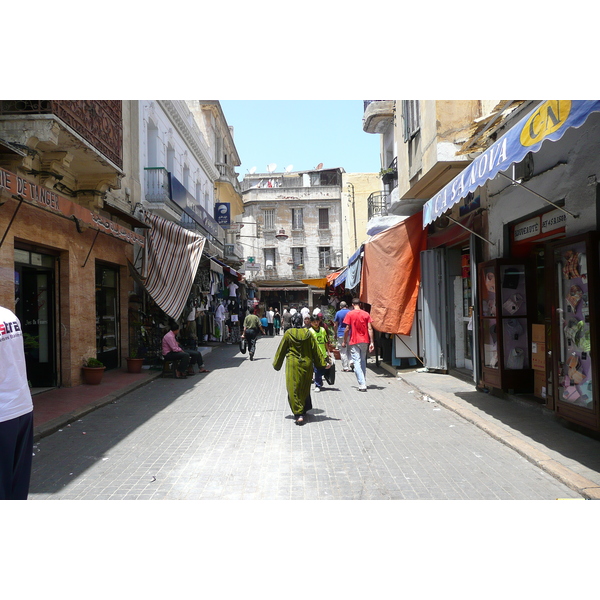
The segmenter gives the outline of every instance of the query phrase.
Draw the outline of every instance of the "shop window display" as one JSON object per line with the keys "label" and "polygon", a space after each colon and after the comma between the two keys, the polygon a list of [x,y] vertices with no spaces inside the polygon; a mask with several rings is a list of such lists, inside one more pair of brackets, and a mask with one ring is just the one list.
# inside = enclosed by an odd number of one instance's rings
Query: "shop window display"
{"label": "shop window display", "polygon": [[591,409],[593,405],[593,394],[589,288],[586,243],[581,242],[555,248],[554,259],[557,271],[557,306],[556,315],[559,337],[558,353],[559,393],[559,400],[584,408]]}
{"label": "shop window display", "polygon": [[504,390],[531,391],[533,383],[529,343],[529,318],[531,299],[529,270],[526,263],[515,263],[505,259],[497,259],[479,265],[481,358],[483,366],[482,373],[483,382],[488,386]]}

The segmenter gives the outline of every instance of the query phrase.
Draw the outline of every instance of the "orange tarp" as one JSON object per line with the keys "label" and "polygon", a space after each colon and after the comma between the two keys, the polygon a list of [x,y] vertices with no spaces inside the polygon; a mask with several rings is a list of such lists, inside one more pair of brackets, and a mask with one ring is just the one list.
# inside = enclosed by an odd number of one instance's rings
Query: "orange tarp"
{"label": "orange tarp", "polygon": [[371,305],[370,313],[373,320],[373,327],[380,332],[404,335],[410,335],[416,309],[420,280],[420,252],[426,249],[427,231],[423,229],[421,211],[403,221],[376,235],[364,244],[364,256],[361,277],[360,300]]}

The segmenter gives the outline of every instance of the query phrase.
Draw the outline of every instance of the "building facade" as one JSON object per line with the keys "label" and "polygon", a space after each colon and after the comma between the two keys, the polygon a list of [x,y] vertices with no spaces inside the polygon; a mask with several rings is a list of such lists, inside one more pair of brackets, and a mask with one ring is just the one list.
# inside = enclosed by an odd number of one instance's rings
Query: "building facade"
{"label": "building facade", "polygon": [[[563,418],[593,430],[600,430],[600,410],[595,356],[598,334],[594,282],[597,276],[598,168],[597,130],[600,125],[599,101],[471,101],[455,107],[426,101],[395,101],[398,197],[388,205],[387,213],[421,212],[428,246],[421,254],[421,283],[419,321],[420,355],[428,370],[465,373],[475,385],[496,395],[521,393],[545,405]],[[389,129],[381,127],[381,136],[389,135]]]}
{"label": "building facade", "polygon": [[133,288],[127,265],[133,258],[133,245],[144,246],[144,238],[134,230],[146,226],[133,216],[133,208],[139,200],[140,188],[135,149],[129,145],[137,129],[135,102],[126,101],[0,101],[0,220],[2,227],[0,250],[0,302],[15,311],[23,326],[29,381],[33,388],[79,385],[83,361],[91,357],[98,358],[109,368],[121,367],[127,352],[128,297]]}
{"label": "building facade", "polygon": [[[245,301],[245,286],[241,284],[241,274],[235,269],[242,263],[232,243],[234,234],[230,233],[231,211],[239,212],[241,205],[241,191],[234,168],[240,164],[231,133],[218,101],[164,101],[148,100],[139,102],[139,152],[142,175],[142,199],[139,212],[154,215],[151,249],[136,254],[135,268],[138,276],[140,301],[129,308],[140,327],[131,334],[148,359],[160,360],[160,340],[171,320],[180,322],[183,338],[191,347],[206,341],[227,341],[232,330],[232,317],[239,318],[240,308]],[[229,302],[226,290],[233,281],[240,288],[235,296],[235,302]],[[156,284],[144,281],[149,272],[157,273],[161,268],[166,271],[155,276]],[[216,209],[226,205],[228,209],[225,220]],[[173,263],[173,255],[180,256],[186,267]],[[185,248],[201,244],[200,255]],[[162,328],[151,330],[150,323],[161,322]]]}
{"label": "building facade", "polygon": [[244,215],[238,241],[246,257],[246,278],[257,286],[262,302],[281,309],[287,304],[321,305],[325,286],[322,281],[334,270],[342,266],[343,245],[342,226],[343,168],[334,168],[299,172],[267,173],[247,174],[242,182],[244,205]]}

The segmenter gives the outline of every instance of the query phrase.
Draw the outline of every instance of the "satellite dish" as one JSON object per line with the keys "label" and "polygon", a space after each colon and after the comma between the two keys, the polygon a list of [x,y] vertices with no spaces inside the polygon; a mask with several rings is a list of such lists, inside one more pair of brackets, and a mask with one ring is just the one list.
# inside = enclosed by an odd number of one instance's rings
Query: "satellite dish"
{"label": "satellite dish", "polygon": [[270,173],[274,172],[277,166],[275,163],[270,163],[267,167],[268,172]]}
{"label": "satellite dish", "polygon": [[292,171],[293,167],[293,165],[292,164],[288,165],[285,169],[285,172],[288,173],[290,173]]}
{"label": "satellite dish", "polygon": [[256,167],[254,166],[252,167],[248,170],[249,175],[250,174],[251,175],[255,173],[256,171]]}
{"label": "satellite dish", "polygon": [[316,168],[316,170],[319,170],[323,168],[323,163],[319,163]]}

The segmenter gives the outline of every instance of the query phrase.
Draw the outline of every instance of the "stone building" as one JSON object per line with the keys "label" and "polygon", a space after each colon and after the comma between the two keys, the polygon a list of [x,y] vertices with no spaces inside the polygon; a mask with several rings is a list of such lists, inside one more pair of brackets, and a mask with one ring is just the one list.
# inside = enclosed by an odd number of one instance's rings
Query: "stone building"
{"label": "stone building", "polygon": [[15,311],[22,323],[26,344],[26,356],[30,383],[35,388],[78,385],[81,381],[81,365],[86,358],[97,357],[109,368],[121,366],[127,351],[128,297],[133,287],[127,265],[132,260],[134,243],[144,246],[144,238],[133,230],[147,226],[133,216],[133,207],[141,199],[137,155],[137,109],[133,101],[0,101],[0,271],[0,302]]}
{"label": "stone building", "polygon": [[301,171],[255,173],[246,175],[242,183],[244,210],[238,242],[242,247],[246,260],[246,277],[258,287],[261,301],[280,309],[286,304],[306,304],[312,307],[320,305],[325,286],[318,282],[343,265],[342,216],[343,176],[345,171],[341,168]]}

